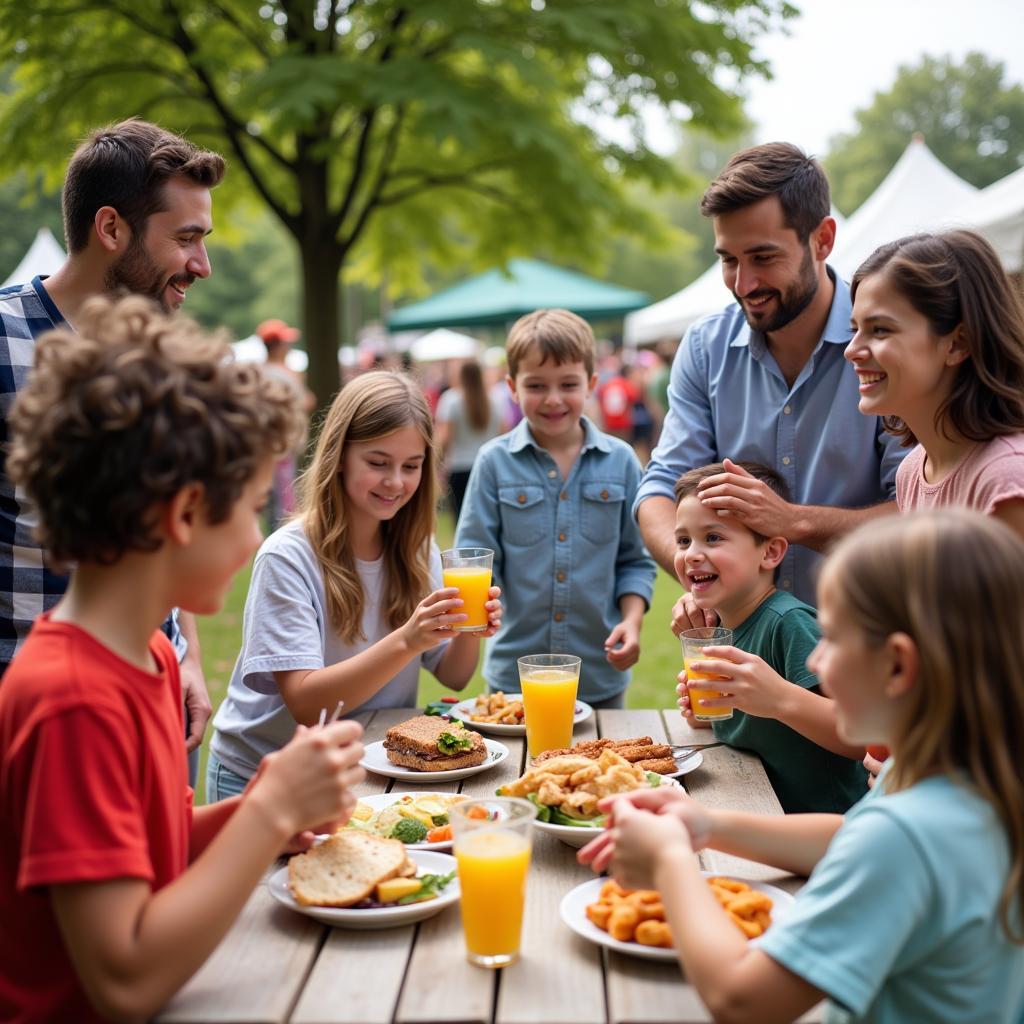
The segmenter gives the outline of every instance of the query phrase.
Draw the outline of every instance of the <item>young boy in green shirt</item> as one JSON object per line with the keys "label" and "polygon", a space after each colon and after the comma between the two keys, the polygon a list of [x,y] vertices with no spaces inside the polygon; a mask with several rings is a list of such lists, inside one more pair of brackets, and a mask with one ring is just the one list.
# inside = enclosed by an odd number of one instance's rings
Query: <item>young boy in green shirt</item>
{"label": "young boy in green shirt", "polygon": [[[774,586],[775,571],[789,547],[784,536],[765,537],[748,528],[739,517],[722,515],[704,506],[696,492],[702,480],[725,471],[719,463],[685,472],[676,483],[675,571],[699,609],[713,609],[723,626],[733,631],[733,646],[708,647],[708,660],[692,662],[691,669],[721,677],[722,698],[700,700],[703,708],[733,707],[733,717],[712,724],[716,738],[729,745],[757,752],[785,811],[843,813],[867,791],[866,773],[860,762],[865,750],[845,743],[837,735],[833,702],[820,693],[817,680],[805,663],[820,638],[815,609]],[[742,466],[788,501],[786,484],[774,470],[753,462]],[[694,719],[682,672],[679,705],[688,721]]]}

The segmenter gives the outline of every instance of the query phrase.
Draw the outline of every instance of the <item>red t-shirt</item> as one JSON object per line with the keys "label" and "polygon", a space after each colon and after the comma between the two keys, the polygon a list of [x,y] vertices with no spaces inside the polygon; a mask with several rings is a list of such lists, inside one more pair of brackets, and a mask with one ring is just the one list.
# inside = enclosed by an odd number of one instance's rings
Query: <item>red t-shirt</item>
{"label": "red t-shirt", "polygon": [[151,674],[129,664],[76,626],[50,621],[48,612],[39,618],[0,687],[0,1021],[92,1021],[100,1019],[86,999],[65,948],[51,904],[49,885],[141,877],[156,891],[180,875],[188,864],[192,793],[188,786],[179,674],[174,651],[163,633],[155,633],[149,647],[161,670]]}
{"label": "red t-shirt", "polygon": [[629,379],[616,376],[603,383],[597,390],[597,394],[605,429],[612,430],[629,430],[633,424],[633,404],[639,400],[640,392],[636,384]]}

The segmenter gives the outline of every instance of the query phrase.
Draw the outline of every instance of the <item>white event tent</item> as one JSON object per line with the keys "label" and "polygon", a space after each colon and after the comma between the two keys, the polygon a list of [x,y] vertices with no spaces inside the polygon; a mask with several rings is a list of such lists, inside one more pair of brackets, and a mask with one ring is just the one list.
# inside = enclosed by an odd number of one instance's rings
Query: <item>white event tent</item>
{"label": "white event tent", "polygon": [[65,262],[66,254],[49,229],[45,227],[40,227],[29,249],[19,264],[0,287],[26,283],[39,275],[51,275]]}
{"label": "white event tent", "polygon": [[[836,245],[828,262],[847,280],[863,259],[883,243],[919,231],[933,230],[949,225],[951,211],[963,208],[980,192],[943,165],[928,148],[920,136],[915,136],[899,160],[873,194],[846,221],[833,209],[838,225]],[[716,264],[681,291],[653,305],[630,314],[625,318],[624,339],[629,346],[648,343],[664,338],[679,338],[695,319],[726,307],[734,300],[722,282],[720,267]]]}
{"label": "white event tent", "polygon": [[994,248],[1008,274],[1024,271],[1024,167],[977,192],[951,214],[948,226],[959,226],[972,228],[982,234]]}

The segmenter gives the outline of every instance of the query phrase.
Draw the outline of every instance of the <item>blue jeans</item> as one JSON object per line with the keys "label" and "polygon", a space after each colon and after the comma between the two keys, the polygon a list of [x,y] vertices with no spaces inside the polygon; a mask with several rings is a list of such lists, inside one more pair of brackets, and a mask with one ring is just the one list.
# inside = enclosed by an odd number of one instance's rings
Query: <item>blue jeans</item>
{"label": "blue jeans", "polygon": [[206,781],[206,803],[211,804],[241,794],[248,784],[249,779],[238,774],[226,767],[214,753],[210,751],[207,764]]}

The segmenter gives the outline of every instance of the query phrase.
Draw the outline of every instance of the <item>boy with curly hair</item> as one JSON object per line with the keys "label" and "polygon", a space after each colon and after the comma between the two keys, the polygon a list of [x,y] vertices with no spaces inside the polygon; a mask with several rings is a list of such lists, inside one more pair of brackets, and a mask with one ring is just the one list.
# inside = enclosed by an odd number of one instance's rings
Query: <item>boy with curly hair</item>
{"label": "boy with curly hair", "polygon": [[292,440],[299,421],[290,393],[253,366],[233,363],[226,343],[205,335],[189,320],[169,318],[142,298],[96,299],[82,308],[76,331],[54,330],[37,344],[34,372],[13,409],[9,471],[40,511],[39,540],[57,560],[76,563],[66,595],[39,618],[0,687],[0,987],[0,1020],[148,1019],[191,976],[218,944],[266,868],[291,837],[307,846],[318,823],[345,820],[355,802],[349,788],[362,778],[360,727],[351,721],[299,732],[292,744],[266,759],[244,796],[193,810],[183,749],[179,673],[172,646],[158,628],[173,605],[203,614],[217,611],[233,576],[260,544],[259,514],[269,489],[273,462]]}

